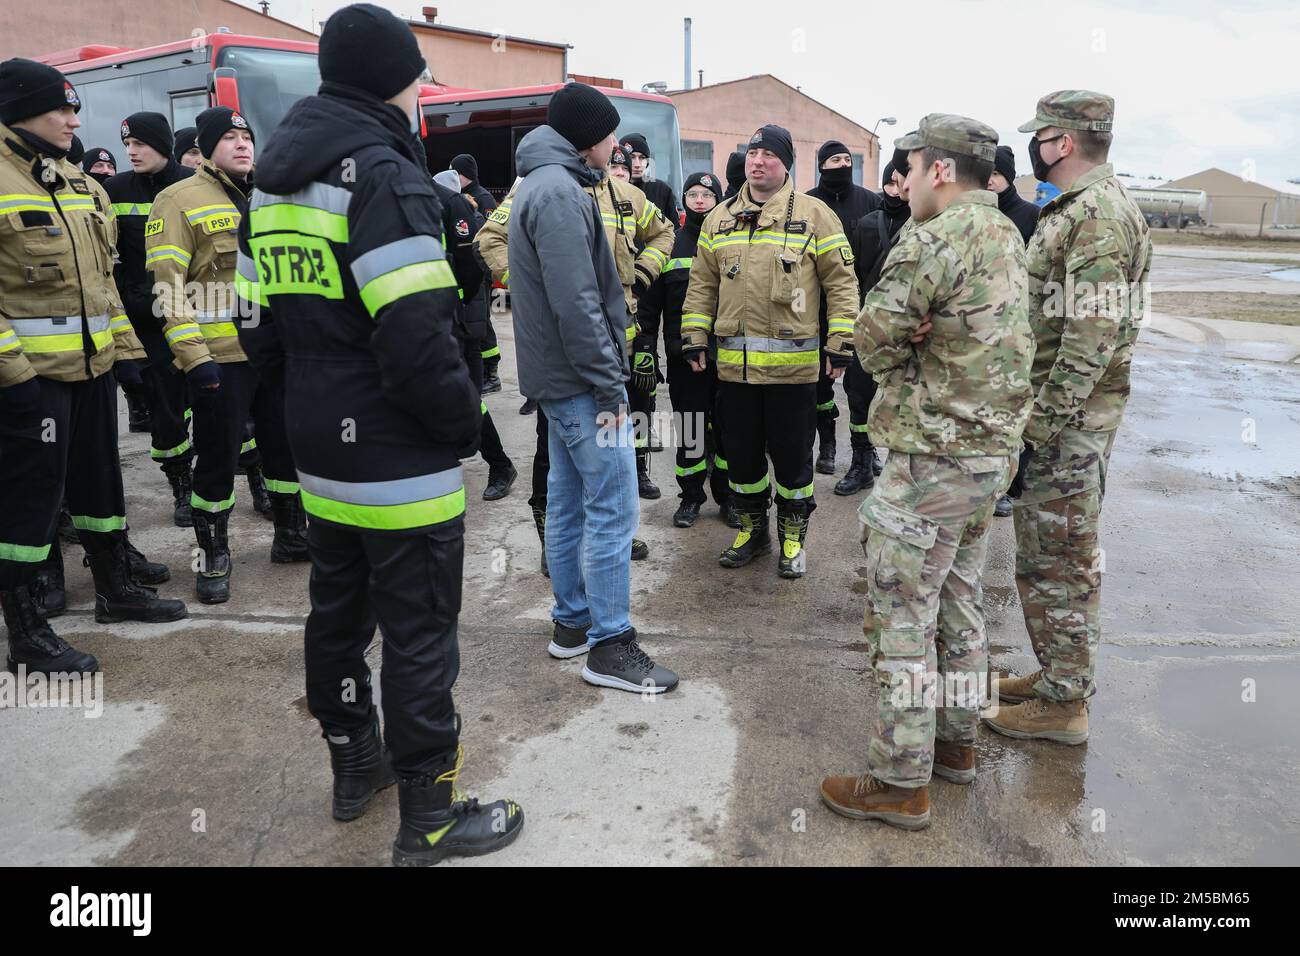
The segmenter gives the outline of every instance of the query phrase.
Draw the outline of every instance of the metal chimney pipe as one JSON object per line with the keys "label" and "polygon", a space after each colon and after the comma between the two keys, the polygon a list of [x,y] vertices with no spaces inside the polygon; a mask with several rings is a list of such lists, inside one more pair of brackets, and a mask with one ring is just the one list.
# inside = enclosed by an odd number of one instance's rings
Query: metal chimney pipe
{"label": "metal chimney pipe", "polygon": [[691,43],[692,19],[688,17],[684,19],[684,38],[685,56],[684,79],[684,90],[691,90]]}

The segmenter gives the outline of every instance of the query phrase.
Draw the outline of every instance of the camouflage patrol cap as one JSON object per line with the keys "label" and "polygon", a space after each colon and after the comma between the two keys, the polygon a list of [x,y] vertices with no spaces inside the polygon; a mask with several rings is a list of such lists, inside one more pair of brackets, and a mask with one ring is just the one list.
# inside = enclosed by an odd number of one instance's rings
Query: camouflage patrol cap
{"label": "camouflage patrol cap", "polygon": [[917,130],[895,140],[895,148],[902,150],[914,150],[926,147],[933,147],[990,161],[994,160],[999,137],[992,127],[971,118],[950,114],[931,113],[922,119]]}
{"label": "camouflage patrol cap", "polygon": [[1046,95],[1038,101],[1035,118],[1019,127],[1019,132],[1033,132],[1048,127],[1105,132],[1112,130],[1114,107],[1114,99],[1108,95],[1086,90],[1061,90]]}

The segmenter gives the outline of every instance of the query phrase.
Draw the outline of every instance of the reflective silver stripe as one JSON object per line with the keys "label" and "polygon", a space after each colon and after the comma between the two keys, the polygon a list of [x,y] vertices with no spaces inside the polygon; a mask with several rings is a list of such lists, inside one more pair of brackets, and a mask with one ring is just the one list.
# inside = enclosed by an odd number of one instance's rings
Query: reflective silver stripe
{"label": "reflective silver stripe", "polygon": [[15,198],[0,201],[0,213],[4,212],[9,209],[36,205],[45,208],[52,212],[55,210],[53,198],[30,195],[19,195]]}
{"label": "reflective silver stripe", "polygon": [[358,288],[362,288],[374,279],[405,266],[444,259],[445,253],[440,242],[431,236],[423,235],[397,240],[374,249],[357,258],[350,267]]}
{"label": "reflective silver stripe", "polygon": [[260,281],[256,266],[252,259],[240,251],[237,256],[236,267],[236,271],[239,276],[252,283],[257,283]]}
{"label": "reflective silver stripe", "polygon": [[308,206],[341,215],[347,214],[351,199],[351,192],[345,188],[318,183],[312,183],[303,189],[288,195],[267,194],[256,188],[250,200],[250,210],[277,204],[292,204]]}
{"label": "reflective silver stripe", "polygon": [[458,466],[438,473],[401,479],[373,482],[346,482],[317,477],[298,471],[298,478],[302,490],[322,498],[349,504],[378,506],[407,504],[440,497],[456,492],[463,487],[462,467]]}
{"label": "reflective silver stripe", "polygon": [[820,344],[819,339],[814,338],[794,339],[776,339],[760,337],[722,337],[717,340],[720,348],[738,351],[742,349],[760,352],[799,352],[817,350]]}
{"label": "reflective silver stripe", "polygon": [[195,321],[200,324],[206,324],[231,321],[231,311],[227,309],[212,312],[202,311],[198,311],[195,317]]}
{"label": "reflective silver stripe", "polygon": [[[35,318],[13,318],[9,319],[12,329],[22,337],[36,337],[52,335],[60,335],[80,332],[83,326],[81,316],[71,316],[67,317]],[[109,330],[110,317],[106,314],[89,317],[88,323],[91,334]]]}

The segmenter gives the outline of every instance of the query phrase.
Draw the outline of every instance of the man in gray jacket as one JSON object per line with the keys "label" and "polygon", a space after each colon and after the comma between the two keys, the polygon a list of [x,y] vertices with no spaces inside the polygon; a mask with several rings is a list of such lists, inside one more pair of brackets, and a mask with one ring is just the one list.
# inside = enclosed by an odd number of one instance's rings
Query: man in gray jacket
{"label": "man in gray jacket", "polygon": [[623,290],[594,194],[614,147],[619,114],[609,99],[593,87],[574,82],[554,93],[546,124],[530,132],[517,147],[516,164],[520,176],[509,221],[508,258],[520,390],[540,403],[548,421],[550,466],[546,523],[546,554],[555,599],[553,636],[547,651],[559,659],[588,654],[582,675],[589,683],[640,693],[660,693],[677,686],[678,675],[652,661],[638,645],[630,620],[630,551],[639,511],[632,425],[627,418],[625,339],[627,313]]}

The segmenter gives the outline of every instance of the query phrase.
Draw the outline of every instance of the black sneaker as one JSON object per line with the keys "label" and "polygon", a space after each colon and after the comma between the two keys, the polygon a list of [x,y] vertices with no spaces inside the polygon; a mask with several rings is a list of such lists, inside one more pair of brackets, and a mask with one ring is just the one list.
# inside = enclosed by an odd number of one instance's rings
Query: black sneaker
{"label": "black sneaker", "polygon": [[649,554],[648,544],[644,541],[640,539],[634,538],[632,543],[631,552],[631,561],[638,561],[645,560]]}
{"label": "black sneaker", "polygon": [[663,693],[676,687],[678,683],[677,674],[657,664],[638,646],[635,629],[630,629],[625,635],[601,641],[590,650],[582,672],[583,679],[594,685],[608,687],[636,693]]}
{"label": "black sneaker", "polygon": [[519,409],[519,414],[525,416],[534,414],[538,408],[538,403],[532,399],[526,399]]}
{"label": "black sneaker", "polygon": [[1013,511],[1013,500],[1008,494],[1003,494],[998,499],[995,505],[994,514],[998,517],[1008,517],[1012,515]]}
{"label": "black sneaker", "polygon": [[673,515],[673,523],[676,528],[688,528],[694,525],[700,513],[701,507],[701,502],[683,500]]}
{"label": "black sneaker", "polygon": [[501,499],[508,495],[519,473],[511,463],[504,470],[490,469],[489,474],[489,479],[482,496],[484,501],[493,501]]}
{"label": "black sneaker", "polygon": [[559,659],[568,659],[588,653],[587,632],[591,625],[587,625],[580,628],[570,628],[557,621],[554,623],[553,636],[547,648],[549,654],[553,657]]}
{"label": "black sneaker", "polygon": [[502,387],[501,381],[497,375],[494,374],[484,378],[481,388],[481,395],[489,394],[501,391]]}

